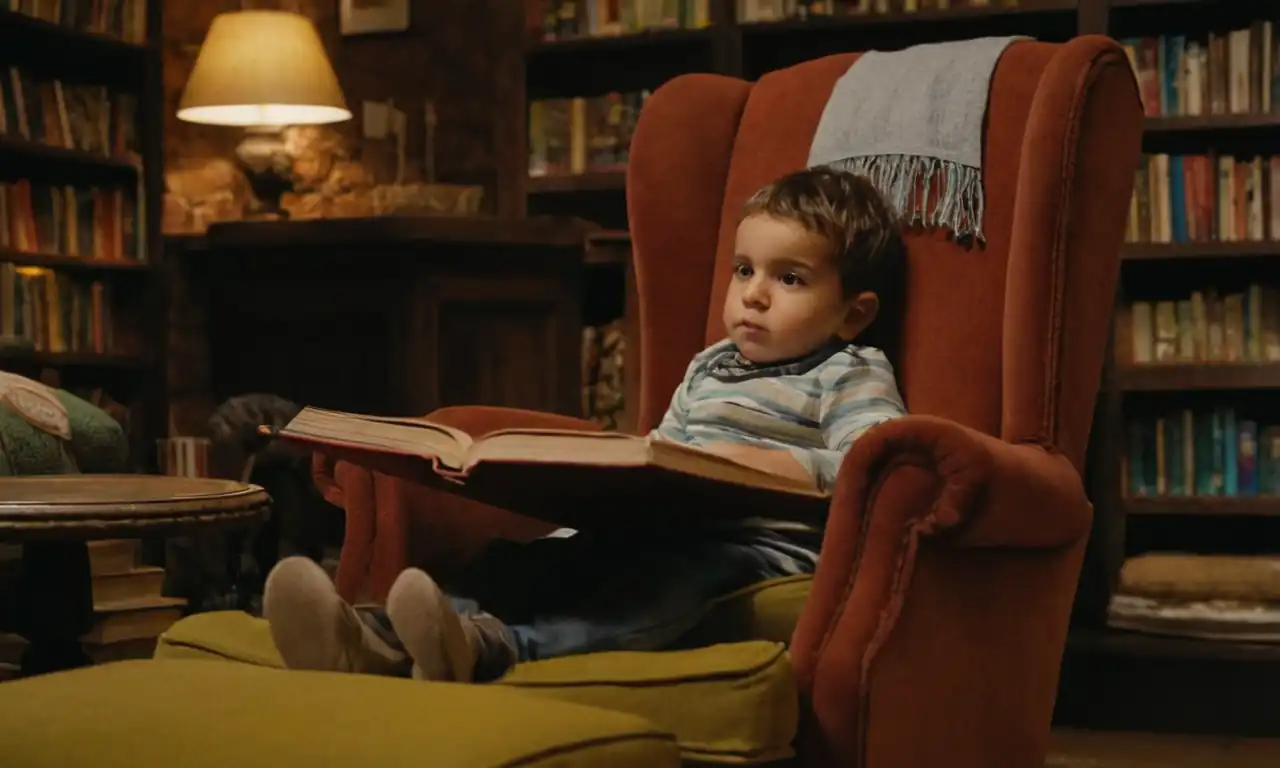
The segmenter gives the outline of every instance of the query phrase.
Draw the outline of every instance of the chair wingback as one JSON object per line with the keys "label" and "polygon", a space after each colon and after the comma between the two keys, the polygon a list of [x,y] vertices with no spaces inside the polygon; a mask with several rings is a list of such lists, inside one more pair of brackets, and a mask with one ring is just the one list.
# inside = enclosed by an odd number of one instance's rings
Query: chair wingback
{"label": "chair wingback", "polygon": [[[1057,448],[1081,469],[1102,365],[1125,219],[1140,150],[1142,112],[1133,76],[1122,49],[1108,38],[1087,35],[1063,44],[1020,42],[1009,46],[993,74],[984,138],[985,246],[966,250],[939,231],[908,234],[908,280],[899,371],[904,395],[911,412],[944,417],[1013,442],[1037,442]],[[804,167],[812,138],[832,86],[859,56],[854,53],[821,58],[768,74],[755,83],[714,75],[686,75],[667,82],[650,97],[633,139],[627,189],[643,329],[640,429],[656,425],[692,354],[723,334],[719,310],[729,278],[734,235],[742,203],[756,188],[787,172]]]}

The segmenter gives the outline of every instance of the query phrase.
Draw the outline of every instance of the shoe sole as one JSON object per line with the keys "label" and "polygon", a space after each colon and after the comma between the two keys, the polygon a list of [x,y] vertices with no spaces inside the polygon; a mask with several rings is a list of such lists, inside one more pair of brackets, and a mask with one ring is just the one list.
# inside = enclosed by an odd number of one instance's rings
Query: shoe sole
{"label": "shoe sole", "polygon": [[268,622],[272,638],[287,668],[300,670],[351,671],[342,651],[344,636],[352,632],[350,619],[343,610],[343,602],[324,570],[307,558],[289,558],[273,568],[264,585],[263,614]]}
{"label": "shoe sole", "polygon": [[415,569],[410,569],[401,573],[394,583],[388,595],[386,606],[388,615],[398,637],[415,663],[417,673],[424,679],[438,681],[468,682],[472,680],[475,658],[460,618],[454,610],[448,598],[425,572]]}

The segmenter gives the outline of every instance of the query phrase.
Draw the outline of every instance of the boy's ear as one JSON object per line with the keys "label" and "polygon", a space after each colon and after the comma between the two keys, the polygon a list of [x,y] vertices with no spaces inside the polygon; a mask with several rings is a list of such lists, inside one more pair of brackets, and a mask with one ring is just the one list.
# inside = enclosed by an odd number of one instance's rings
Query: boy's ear
{"label": "boy's ear", "polygon": [[874,321],[878,313],[880,306],[877,293],[865,291],[856,295],[850,300],[845,322],[845,332],[842,336],[849,339],[854,339]]}

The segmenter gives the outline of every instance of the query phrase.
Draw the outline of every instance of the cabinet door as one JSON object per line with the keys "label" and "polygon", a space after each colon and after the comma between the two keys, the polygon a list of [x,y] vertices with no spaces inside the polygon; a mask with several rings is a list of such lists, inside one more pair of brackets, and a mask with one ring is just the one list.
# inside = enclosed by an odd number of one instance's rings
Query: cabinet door
{"label": "cabinet door", "polygon": [[450,405],[491,405],[579,415],[581,337],[580,254],[503,251],[467,254],[467,258],[431,258],[432,268],[419,270],[405,315],[410,320],[400,353],[403,369],[403,400],[408,412],[423,413]]}

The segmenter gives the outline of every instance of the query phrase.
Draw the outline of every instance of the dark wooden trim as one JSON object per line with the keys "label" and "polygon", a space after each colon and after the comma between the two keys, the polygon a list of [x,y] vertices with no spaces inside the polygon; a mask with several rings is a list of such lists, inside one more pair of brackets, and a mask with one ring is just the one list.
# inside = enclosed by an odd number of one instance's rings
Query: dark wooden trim
{"label": "dark wooden trim", "polygon": [[1280,497],[1270,496],[1205,497],[1201,496],[1166,496],[1162,497],[1125,497],[1122,503],[1126,515],[1165,515],[1242,516],[1254,517],[1267,516],[1280,516]]}
{"label": "dark wooden trim", "polygon": [[914,12],[900,12],[829,16],[819,16],[809,19],[788,19],[777,21],[746,23],[740,25],[744,34],[803,32],[814,30],[843,29],[884,25],[931,24],[953,20],[994,17],[1020,16],[1050,13],[1067,13],[1079,10],[1077,0],[1025,0],[1017,6],[1008,7],[998,5],[958,7],[946,10],[922,10]]}
{"label": "dark wooden trim", "polygon": [[140,55],[153,45],[133,43],[105,34],[76,30],[11,10],[0,9],[0,27],[18,30],[24,34],[29,34],[45,39],[50,46],[69,46],[75,48],[77,55],[92,66],[92,56],[85,56],[88,52],[133,55]]}
{"label": "dark wooden trim", "polygon": [[530,194],[567,193],[598,191],[624,191],[626,174],[622,169],[615,171],[593,171],[581,174],[565,175],[553,175],[529,178],[526,187]]}
{"label": "dark wooden trim", "polygon": [[595,226],[577,219],[554,217],[536,217],[513,219],[489,217],[405,216],[384,216],[367,218],[222,222],[211,225],[203,239],[212,249],[243,248],[259,249],[280,246],[297,247],[346,243],[366,245],[406,242],[452,242],[514,245],[578,246]]}
{"label": "dark wooden trim", "polygon": [[1110,6],[1114,9],[1120,9],[1136,7],[1149,6],[1186,5],[1200,3],[1217,2],[1220,0],[1110,0]]}
{"label": "dark wooden trim", "polygon": [[1116,368],[1112,375],[1111,384],[1119,390],[1127,392],[1142,392],[1204,390],[1227,390],[1280,389],[1280,363],[1229,363],[1177,364],[1171,363],[1122,366]]}
{"label": "dark wooden trim", "polygon": [[35,353],[22,353],[18,356],[44,367],[59,368],[99,368],[133,370],[141,370],[147,367],[147,360],[144,356],[136,355],[86,352],[37,352]]}
{"label": "dark wooden trim", "polygon": [[98,168],[116,175],[125,174],[132,175],[138,173],[138,165],[130,159],[98,155],[83,151],[53,146],[18,137],[0,135],[0,155],[18,155],[58,164]]}
{"label": "dark wooden trim", "polygon": [[1093,653],[1146,658],[1213,660],[1280,661],[1280,644],[1275,644],[1201,640],[1148,634],[1110,629],[1073,630],[1068,637],[1068,651],[1072,653]]}
{"label": "dark wooden trim", "polygon": [[152,264],[133,261],[112,261],[55,254],[26,252],[0,247],[0,262],[12,263],[21,266],[53,268],[61,270],[73,270],[123,272],[146,272],[154,268]]}
{"label": "dark wooden trim", "polygon": [[1109,5],[1108,0],[1079,0],[1077,20],[1077,33],[1081,35],[1092,34],[1106,34],[1109,24]]}
{"label": "dark wooden trim", "polygon": [[1126,261],[1239,258],[1266,256],[1280,256],[1280,241],[1262,240],[1264,241],[1236,241],[1232,242],[1212,241],[1185,243],[1127,243],[1122,248],[1121,258]]}
{"label": "dark wooden trim", "polygon": [[557,40],[541,40],[530,43],[527,51],[528,55],[536,56],[585,51],[612,51],[640,47],[659,47],[669,45],[697,43],[709,43],[712,38],[711,27],[690,29],[651,29],[623,35],[595,36],[586,36]]}
{"label": "dark wooden trim", "polygon": [[1179,116],[1149,117],[1144,121],[1144,130],[1149,133],[1161,133],[1244,130],[1266,128],[1280,128],[1280,114],[1226,114],[1220,115]]}

